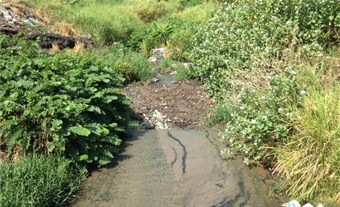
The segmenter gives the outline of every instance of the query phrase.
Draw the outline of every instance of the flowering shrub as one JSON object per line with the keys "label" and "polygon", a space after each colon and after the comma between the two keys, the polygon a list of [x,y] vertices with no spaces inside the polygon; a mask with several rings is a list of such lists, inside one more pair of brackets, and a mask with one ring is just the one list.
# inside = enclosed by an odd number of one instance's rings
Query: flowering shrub
{"label": "flowering shrub", "polygon": [[187,55],[189,61],[194,63],[191,68],[191,74],[204,82],[210,93],[216,99],[222,99],[228,95],[230,90],[238,86],[231,83],[231,79],[236,78],[239,71],[252,71],[256,69],[265,70],[270,70],[272,67],[270,60],[267,64],[263,64],[263,60],[267,60],[275,57],[281,57],[284,49],[290,47],[296,50],[303,44],[302,50],[321,50],[326,45],[339,44],[340,15],[339,11],[340,7],[339,1],[333,0],[327,0],[319,1],[309,0],[305,1],[291,0],[278,1],[266,0],[255,1],[243,0],[238,1],[227,1],[232,3],[225,3],[223,7],[205,24],[197,31],[196,35],[192,38],[191,45],[193,47]]}
{"label": "flowering shrub", "polygon": [[244,153],[245,155],[245,163],[248,164],[255,162],[267,161],[268,158],[272,159],[272,156],[267,156],[271,148],[285,141],[292,131],[290,126],[292,115],[291,113],[295,107],[299,105],[306,92],[305,88],[297,82],[295,71],[291,68],[287,68],[284,74],[280,75],[274,75],[268,78],[270,81],[269,85],[262,94],[261,93],[250,88],[245,88],[238,96],[238,100],[239,104],[235,107],[229,118],[224,136],[229,142],[232,147]]}

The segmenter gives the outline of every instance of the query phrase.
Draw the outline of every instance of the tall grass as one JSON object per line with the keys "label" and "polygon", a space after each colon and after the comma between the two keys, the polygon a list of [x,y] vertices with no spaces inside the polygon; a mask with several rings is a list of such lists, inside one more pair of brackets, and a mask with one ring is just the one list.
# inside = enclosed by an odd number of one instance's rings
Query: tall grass
{"label": "tall grass", "polygon": [[78,189],[81,181],[84,177],[82,176],[76,176],[70,167],[70,161],[58,157],[39,155],[30,155],[32,156],[22,157],[17,161],[13,163],[0,163],[0,207],[48,207],[61,206],[71,199],[73,195]]}
{"label": "tall grass", "polygon": [[336,206],[336,203],[340,203],[340,145],[340,85],[339,83],[334,86],[326,88],[322,90],[311,89],[303,104],[302,109],[296,110],[295,114],[296,120],[294,124],[296,134],[290,138],[289,142],[284,146],[279,147],[278,151],[278,164],[275,170],[286,178],[287,187],[287,192],[293,197],[304,200],[309,199],[321,199],[328,206]]}
{"label": "tall grass", "polygon": [[140,27],[142,23],[137,14],[123,6],[115,5],[100,4],[91,4],[81,7],[75,7],[73,13],[70,17],[67,17],[75,26],[85,34],[89,34],[93,36],[101,42],[105,44],[110,44],[115,41],[119,41],[126,42],[132,32]]}
{"label": "tall grass", "polygon": [[175,13],[179,11],[179,6],[178,2],[174,0],[172,1],[142,0],[133,0],[99,1],[83,0],[75,1],[53,0],[49,1],[45,0],[34,0],[32,1],[24,0],[25,3],[38,9],[38,12],[49,18],[49,25],[51,25],[55,31],[59,30],[60,21],[66,21],[74,25],[75,28],[83,34],[86,34],[96,38],[99,41],[104,44],[110,44],[117,41],[126,42],[132,32],[140,27],[144,24]]}

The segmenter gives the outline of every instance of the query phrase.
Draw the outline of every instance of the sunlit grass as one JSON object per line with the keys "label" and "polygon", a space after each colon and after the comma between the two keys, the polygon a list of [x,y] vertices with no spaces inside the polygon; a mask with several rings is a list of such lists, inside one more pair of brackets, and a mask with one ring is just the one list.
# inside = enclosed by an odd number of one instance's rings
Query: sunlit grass
{"label": "sunlit grass", "polygon": [[297,132],[286,145],[278,148],[278,164],[275,170],[286,178],[287,187],[287,191],[291,196],[302,200],[311,199],[319,199],[331,206],[340,203],[340,145],[340,85],[339,83],[334,86],[319,90],[313,89],[309,91],[309,95],[304,101],[302,109],[298,109],[295,114],[296,118],[294,125]]}

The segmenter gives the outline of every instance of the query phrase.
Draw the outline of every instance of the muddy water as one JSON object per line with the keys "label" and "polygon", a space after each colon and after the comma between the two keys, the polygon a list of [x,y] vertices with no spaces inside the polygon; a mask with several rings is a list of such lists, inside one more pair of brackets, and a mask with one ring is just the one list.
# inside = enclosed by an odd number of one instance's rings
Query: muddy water
{"label": "muddy water", "polygon": [[173,129],[169,130],[137,130],[133,133],[133,137],[125,143],[124,151],[118,156],[116,164],[93,173],[85,183],[83,190],[78,196],[72,207],[119,207],[124,206],[131,207],[174,207],[178,206],[201,207],[221,206],[225,207],[252,206],[260,207],[279,206],[281,201],[268,197],[268,188],[267,184],[270,180],[269,174],[260,168],[249,169],[242,164],[242,160],[238,158],[228,160],[224,160],[219,156],[220,145],[214,130],[204,131],[189,129]]}

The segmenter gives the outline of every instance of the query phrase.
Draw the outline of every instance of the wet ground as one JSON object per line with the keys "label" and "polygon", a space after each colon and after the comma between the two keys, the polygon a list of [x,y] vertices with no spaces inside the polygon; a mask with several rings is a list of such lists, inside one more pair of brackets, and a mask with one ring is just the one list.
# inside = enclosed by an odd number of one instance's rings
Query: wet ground
{"label": "wet ground", "polygon": [[137,130],[133,132],[133,136],[125,143],[124,150],[117,158],[116,164],[93,173],[84,184],[83,190],[78,196],[72,207],[119,207],[123,206],[144,207],[172,206],[203,207],[221,206],[225,207],[252,206],[260,207],[281,206],[282,201],[268,196],[268,187],[271,177],[268,172],[260,168],[249,169],[242,164],[242,158],[236,158],[224,161],[220,156],[221,144],[217,138],[217,130],[177,129],[169,130]]}

